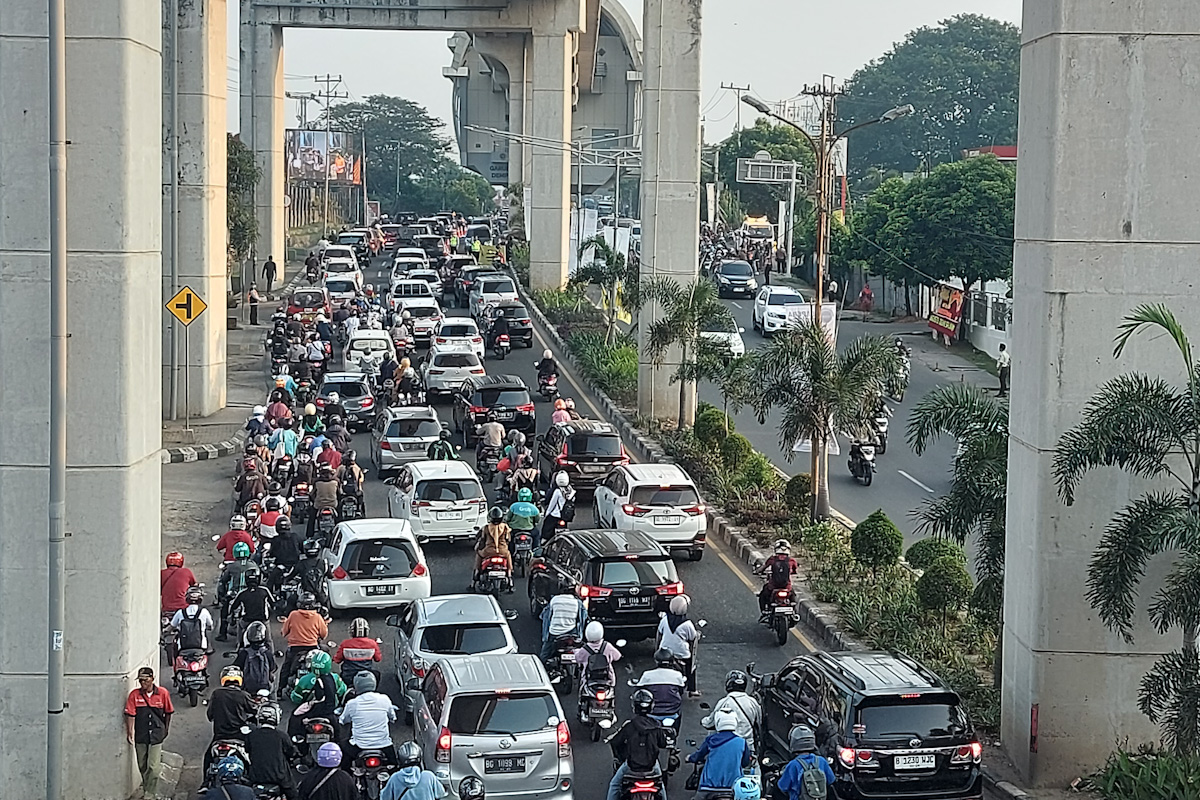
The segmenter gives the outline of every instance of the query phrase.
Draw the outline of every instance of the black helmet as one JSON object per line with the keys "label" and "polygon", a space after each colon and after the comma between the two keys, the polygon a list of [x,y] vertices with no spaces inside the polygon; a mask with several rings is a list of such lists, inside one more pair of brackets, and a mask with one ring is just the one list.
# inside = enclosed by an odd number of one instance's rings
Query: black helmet
{"label": "black helmet", "polygon": [[269,497],[264,504],[267,511],[279,511],[282,507],[280,500],[276,497]]}
{"label": "black helmet", "polygon": [[489,512],[488,519],[490,523],[497,524],[501,522],[503,518],[503,511],[497,506],[493,506]]}
{"label": "black helmet", "polygon": [[650,713],[654,705],[654,698],[652,693],[644,687],[634,692],[631,699],[633,710],[636,715],[646,715]]}
{"label": "black helmet", "polygon": [[796,725],[791,730],[789,736],[789,749],[792,754],[815,752],[817,747],[815,735],[812,729],[803,725]]}
{"label": "black helmet", "polygon": [[292,530],[292,524],[290,518],[286,516],[281,516],[276,520],[275,529],[277,534],[287,533]]}
{"label": "black helmet", "polygon": [[458,793],[460,800],[484,800],[485,794],[485,789],[483,781],[475,776],[467,776],[461,781],[458,788]]}
{"label": "black helmet", "polygon": [[396,747],[397,764],[401,768],[412,766],[420,766],[422,762],[422,751],[420,746],[414,741],[408,741]]}
{"label": "black helmet", "polygon": [[282,492],[282,488],[281,484],[277,481],[271,481],[268,486],[268,493],[271,495],[280,495]]}
{"label": "black helmet", "polygon": [[748,685],[748,677],[746,673],[740,670],[735,669],[727,673],[725,680],[725,688],[726,692],[731,692],[736,691],[741,692],[745,692]]}
{"label": "black helmet", "polygon": [[245,583],[247,588],[254,589],[258,588],[261,584],[261,573],[256,569],[247,572],[245,576]]}
{"label": "black helmet", "polygon": [[335,414],[330,417],[329,422],[329,427],[339,426],[343,423],[340,415]]}
{"label": "black helmet", "polygon": [[356,460],[356,451],[352,450],[348,450],[345,456],[345,459],[348,464],[355,464]]}
{"label": "black helmet", "polygon": [[653,657],[658,666],[670,665],[674,661],[674,657],[670,651],[665,648],[660,647],[655,652]]}
{"label": "black helmet", "polygon": [[303,592],[299,595],[298,602],[298,606],[302,609],[311,610],[315,609],[317,604],[316,597],[312,592]]}
{"label": "black helmet", "polygon": [[304,555],[311,557],[318,556],[321,550],[321,545],[319,541],[314,539],[306,539],[302,546]]}
{"label": "black helmet", "polygon": [[440,432],[440,436],[441,440],[445,441],[449,441],[451,437],[451,433],[447,428],[442,428]]}
{"label": "black helmet", "polygon": [[260,621],[256,621],[249,624],[245,634],[246,643],[253,645],[261,645],[266,641],[267,635],[267,629],[265,624]]}
{"label": "black helmet", "polygon": [[253,440],[251,439],[246,442],[244,449],[244,453],[248,455],[252,455],[256,453],[256,447]]}

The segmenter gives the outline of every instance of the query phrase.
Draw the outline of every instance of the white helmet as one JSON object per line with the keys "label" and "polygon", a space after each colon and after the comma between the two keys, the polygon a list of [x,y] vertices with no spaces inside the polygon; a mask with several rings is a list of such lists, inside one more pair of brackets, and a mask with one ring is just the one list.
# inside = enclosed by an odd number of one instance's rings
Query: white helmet
{"label": "white helmet", "polygon": [[257,405],[253,407],[252,416],[261,416],[265,415],[266,411],[266,407],[262,405]]}
{"label": "white helmet", "polygon": [[328,402],[332,404],[336,404],[340,402],[340,395],[336,392],[331,392],[328,396]]}
{"label": "white helmet", "polygon": [[604,627],[600,622],[593,620],[586,625],[585,632],[585,638],[588,643],[596,643],[602,641],[604,637]]}
{"label": "white helmet", "polygon": [[407,310],[403,310],[401,316],[402,320],[407,320],[411,318],[411,313]]}
{"label": "white helmet", "polygon": [[243,515],[235,514],[230,518],[230,530],[246,530],[247,526],[247,520]]}
{"label": "white helmet", "polygon": [[562,471],[555,474],[555,485],[563,489],[569,485],[569,477],[566,472]]}
{"label": "white helmet", "polygon": [[552,357],[552,353],[550,349],[545,349],[543,353],[543,358],[546,359],[551,359]]}
{"label": "white helmet", "polygon": [[307,403],[304,408],[304,414],[310,416],[316,415],[317,411],[315,405],[311,403]]}
{"label": "white helmet", "polygon": [[328,322],[328,321],[327,317],[323,314],[318,314],[316,318],[317,323],[318,322]]}
{"label": "white helmet", "polygon": [[670,614],[681,615],[688,613],[689,603],[689,598],[685,595],[676,595],[671,601],[669,607]]}

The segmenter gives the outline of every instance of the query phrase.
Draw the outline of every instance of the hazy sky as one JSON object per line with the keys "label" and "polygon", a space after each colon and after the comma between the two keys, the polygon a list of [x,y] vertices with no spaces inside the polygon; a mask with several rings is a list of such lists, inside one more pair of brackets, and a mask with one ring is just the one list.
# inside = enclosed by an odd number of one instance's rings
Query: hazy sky
{"label": "hazy sky", "polygon": [[[824,73],[843,80],[867,62],[882,55],[911,30],[962,13],[979,13],[1019,24],[1022,0],[787,0],[707,0],[704,4],[702,67],[702,107],[704,111],[706,140],[720,140],[732,130],[736,120],[734,92],[719,90],[722,83],[751,86],[754,94],[770,102],[795,96],[805,83],[819,82]],[[285,86],[288,91],[309,92],[318,89],[312,79],[315,74],[341,74],[352,100],[375,94],[400,94],[426,107],[433,115],[450,122],[450,82],[440,74],[452,57],[446,45],[449,33],[378,31],[324,31],[292,29],[285,33]],[[229,36],[229,129],[237,131],[238,50],[237,29],[238,3],[231,1]],[[642,0],[620,0],[640,26]],[[289,102],[287,125],[296,125],[296,108]],[[743,106],[742,125],[748,124],[755,112]]]}

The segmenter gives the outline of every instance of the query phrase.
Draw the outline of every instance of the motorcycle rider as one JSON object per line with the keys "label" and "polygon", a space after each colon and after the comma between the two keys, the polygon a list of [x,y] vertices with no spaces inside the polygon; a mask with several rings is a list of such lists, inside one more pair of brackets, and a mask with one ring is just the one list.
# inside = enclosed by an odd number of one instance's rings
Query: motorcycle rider
{"label": "motorcycle rider", "polygon": [[259,471],[266,475],[272,460],[272,454],[269,445],[269,433],[261,433],[253,436],[253,442],[255,446],[255,454],[262,466]]}
{"label": "motorcycle rider", "polygon": [[505,480],[507,488],[507,497],[517,496],[523,488],[532,490],[536,486],[539,479],[539,474],[532,454],[526,451],[518,453],[515,457],[509,457],[509,468]]}
{"label": "motorcycle rider", "polygon": [[489,450],[495,453],[498,459],[505,435],[505,427],[498,421],[497,414],[494,410],[488,410],[484,424],[480,426],[476,448],[476,458],[477,462],[481,460],[484,452]]}
{"label": "motorcycle rider", "polygon": [[537,369],[538,375],[539,386],[547,380],[550,375],[558,375],[559,371],[551,350],[545,349],[542,355],[542,359],[535,365]]}
{"label": "motorcycle rider", "polygon": [[250,764],[245,777],[250,785],[278,785],[289,800],[297,800],[297,789],[290,765],[298,756],[295,746],[285,732],[278,729],[281,718],[280,708],[272,703],[265,703],[259,707],[256,718],[256,727],[246,737],[246,746]]}
{"label": "motorcycle rider", "polygon": [[699,631],[687,617],[690,601],[686,595],[676,595],[670,602],[668,612],[660,621],[657,633],[658,646],[670,652],[674,659],[683,665],[689,696],[696,697],[700,695],[696,687],[696,675],[694,649],[700,638]]}
{"label": "motorcycle rider", "polygon": [[315,531],[316,520],[319,512],[324,509],[330,509],[336,513],[339,489],[334,470],[329,464],[322,464],[312,490],[312,498],[313,512],[308,519],[307,535],[310,539]]}
{"label": "motorcycle rider", "polygon": [[203,589],[198,586],[193,586],[187,590],[185,598],[186,605],[175,612],[170,621],[170,626],[177,634],[173,653],[168,654],[172,668],[177,654],[181,650],[198,649],[211,653],[208,636],[214,628],[214,622],[208,610],[203,607],[204,597]]}
{"label": "motorcycle rider", "polygon": [[[622,658],[621,652],[604,638],[604,627],[600,622],[593,620],[586,624],[584,637],[585,643],[575,651],[574,658],[579,670],[579,674],[589,681],[615,687],[616,679],[613,664]],[[605,675],[599,675],[599,660],[603,660],[607,665]]]}
{"label": "motorcycle rider", "polygon": [[337,471],[337,477],[342,497],[350,496],[356,498],[359,517],[365,516],[365,504],[363,488],[365,473],[356,463],[356,451],[348,450],[342,464]]}
{"label": "motorcycle rider", "polygon": [[244,580],[245,588],[237,593],[230,605],[230,616],[236,619],[240,616],[241,620],[248,626],[255,622],[261,622],[265,627],[269,622],[271,615],[271,610],[275,604],[275,599],[271,592],[262,584],[262,575],[259,569],[246,573]]}
{"label": "motorcycle rider", "polygon": [[302,430],[305,435],[316,435],[324,432],[325,428],[324,422],[318,413],[316,406],[312,403],[305,404],[304,414],[301,420],[301,426]]}
{"label": "motorcycle rider", "polygon": [[788,796],[789,800],[802,800],[808,796],[803,789],[815,776],[806,781],[805,776],[813,771],[822,777],[816,779],[818,783],[823,779],[829,796],[834,797],[832,793],[836,778],[827,760],[816,753],[817,745],[814,732],[805,725],[795,725],[789,733],[789,750],[793,759],[786,765],[777,782],[778,789]]}
{"label": "motorcycle rider", "polygon": [[[420,747],[414,740],[401,744],[396,750],[396,761],[398,768],[392,775],[382,789],[379,800],[440,800],[448,794],[434,773],[422,768],[422,752]],[[459,800],[483,800],[482,793],[476,798],[467,797],[460,789]]]}
{"label": "motorcycle rider", "polygon": [[650,713],[659,718],[678,717],[681,712],[685,690],[686,680],[674,665],[675,661],[670,651],[660,647],[654,652],[655,668],[645,672],[633,685],[647,690],[653,698],[653,707]]}
{"label": "motorcycle rider", "polygon": [[299,800],[357,800],[359,796],[358,788],[354,779],[348,771],[340,768],[342,761],[342,752],[340,746],[334,742],[327,742],[319,748],[317,756],[317,767],[304,775],[298,790]]}
{"label": "motorcycle rider", "polygon": [[263,497],[267,490],[267,480],[263,472],[254,469],[243,471],[235,483],[235,501],[233,510],[235,513],[244,508],[249,501]]}
{"label": "motorcycle rider", "polygon": [[401,361],[399,372],[399,379],[396,383],[396,390],[397,402],[403,400],[403,405],[409,405],[415,402],[419,386],[418,380],[415,369],[406,363],[410,360],[406,358]]}
{"label": "motorcycle rider", "polygon": [[369,624],[366,619],[359,617],[352,620],[349,626],[349,637],[341,642],[332,657],[334,662],[341,664],[340,675],[346,683],[353,684],[358,673],[365,671],[375,673],[379,677],[373,664],[381,662],[382,655],[378,642],[370,636]]}
{"label": "motorcycle rider", "polygon": [[277,593],[282,580],[295,569],[300,559],[301,542],[293,527],[289,517],[280,517],[275,524],[276,537],[271,543],[270,554],[274,558],[276,567],[273,573],[267,576],[268,586],[273,592]]}
{"label": "motorcycle rider", "polygon": [[566,410],[571,421],[572,420],[582,420],[583,418],[576,410],[576,405],[573,398],[567,397],[564,401]]}
{"label": "motorcycle rider", "polygon": [[217,596],[220,603],[220,629],[217,637],[218,641],[228,641],[228,625],[231,615],[233,599],[247,586],[246,575],[259,572],[257,565],[250,561],[250,547],[244,542],[237,542],[232,549],[233,561],[225,564],[218,580]]}
{"label": "motorcycle rider", "polygon": [[510,329],[509,322],[502,310],[498,310],[494,318],[489,333],[489,345],[494,350],[500,335],[510,335]]}
{"label": "motorcycle rider", "polygon": [[430,444],[427,450],[427,458],[430,460],[459,460],[456,448],[450,441],[451,434],[448,428],[443,427],[440,432],[438,440]]}
{"label": "motorcycle rider", "polygon": [[[621,793],[622,783],[628,774],[651,776],[660,775],[659,752],[669,744],[667,733],[661,722],[650,715],[654,702],[653,696],[646,689],[638,689],[632,695],[633,716],[622,724],[608,742],[616,760],[620,762],[608,786],[607,800],[618,800]],[[666,787],[663,783],[661,800],[666,800]]]}
{"label": "motorcycle rider", "polygon": [[380,365],[378,377],[380,386],[389,380],[393,380],[399,367],[399,363],[391,352],[388,352]]}
{"label": "motorcycle rider", "polygon": [[213,783],[214,795],[220,796],[224,800],[256,800],[257,795],[253,789],[242,782],[244,777],[245,767],[240,756],[228,755],[216,764],[214,771]]}
{"label": "motorcycle rider", "polygon": [[329,566],[321,556],[321,545],[319,541],[312,539],[306,539],[302,545],[303,557],[297,565],[297,573],[300,579],[300,593],[308,592],[312,594],[317,604],[314,608],[326,606],[328,602],[326,580],[332,574]]}
{"label": "motorcycle rider", "polygon": [[165,561],[166,567],[160,571],[160,605],[161,611],[164,616],[170,617],[187,605],[186,596],[189,588],[199,585],[192,571],[184,566],[184,557],[180,552],[173,551],[167,554]]}
{"label": "motorcycle rider", "polygon": [[[276,480],[271,480],[268,485],[268,494],[264,501],[264,509],[268,506],[271,500],[275,500],[279,505],[280,516],[288,516],[290,511],[288,498],[286,497],[283,484]],[[260,517],[260,527],[262,523]]]}
{"label": "motorcycle rider", "polygon": [[352,762],[361,750],[379,750],[384,754],[387,764],[395,763],[397,755],[389,730],[389,722],[396,721],[396,708],[388,696],[377,691],[377,680],[374,674],[368,671],[361,671],[354,678],[354,696],[346,702],[339,721],[342,725],[350,725],[347,741],[346,757]]}
{"label": "motorcycle rider", "polygon": [[554,411],[551,418],[552,425],[570,421],[570,416],[566,409],[565,399],[561,398],[557,398],[554,402]]}
{"label": "motorcycle rider", "polygon": [[252,414],[246,422],[245,427],[248,439],[252,440],[261,435],[269,435],[271,431],[270,425],[266,420],[266,414],[267,408],[263,405],[257,405],[253,407]]}
{"label": "motorcycle rider", "polygon": [[[341,450],[335,444],[340,443],[344,448],[345,444],[344,440],[340,442],[330,439],[325,439],[321,444],[320,452],[316,455],[316,460],[319,466],[329,466],[334,473],[341,466],[342,458]],[[332,434],[335,430],[331,427],[327,434]],[[340,418],[333,417],[334,421],[340,423]],[[339,428],[337,432],[340,434],[344,432]]]}
{"label": "motorcycle rider", "polygon": [[738,735],[745,739],[751,750],[755,752],[755,732],[761,722],[762,716],[761,706],[757,700],[746,692],[748,685],[748,677],[745,672],[735,669],[726,674],[725,685],[726,694],[701,721],[702,727],[711,730],[715,729],[715,718],[718,713],[730,713],[735,717],[737,724],[735,731]]}
{"label": "motorcycle rider", "polygon": [[276,537],[275,524],[282,515],[282,503],[279,497],[274,495],[273,491],[279,488],[278,482],[272,482],[268,488],[268,492],[272,492],[263,501],[264,510],[259,517],[259,534],[262,539],[268,542]]}
{"label": "motorcycle rider", "polygon": [[530,533],[535,541],[538,537],[537,527],[540,521],[540,511],[533,501],[533,491],[525,486],[517,491],[517,500],[509,508],[504,517],[504,522],[508,524],[513,534],[514,540],[516,534],[522,532]]}
{"label": "motorcycle rider", "polygon": [[331,427],[332,419],[337,416],[340,419],[345,419],[346,412],[338,392],[331,392],[327,397],[322,408],[322,412],[327,425]]}
{"label": "motorcycle rider", "polygon": [[323,314],[317,314],[315,327],[317,335],[322,342],[332,342],[333,338],[333,329],[330,320]]}
{"label": "motorcycle rider", "polygon": [[302,716],[293,714],[289,724],[290,734],[297,735],[303,723],[303,717],[322,717],[329,720],[335,739],[342,739],[335,709],[341,706],[347,692],[347,688],[340,676],[332,673],[332,661],[329,654],[319,649],[313,649],[307,657],[307,670],[300,678],[292,689],[289,698],[296,705],[311,702],[310,710]]}
{"label": "motorcycle rider", "polygon": [[293,480],[291,490],[298,484],[303,483],[311,486],[315,482],[317,471],[316,464],[310,452],[306,449],[299,449],[296,456]]}
{"label": "motorcycle rider", "polygon": [[[504,512],[498,507],[493,507],[489,510],[488,521],[480,530],[476,538],[474,549],[475,554],[474,575],[478,575],[481,569],[483,561],[488,558],[502,556],[505,561],[505,569],[510,580],[512,576],[512,559],[510,550],[511,530],[504,520]],[[513,591],[510,584],[509,593]]]}
{"label": "motorcycle rider", "polygon": [[[283,421],[292,417],[292,411],[289,404],[292,394],[286,387],[290,383],[293,392],[296,384],[289,374],[282,374],[276,378],[276,388],[272,393],[272,400],[267,407],[265,418],[273,433],[280,426]],[[286,365],[283,369],[287,369]]]}
{"label": "motorcycle rider", "polygon": [[322,639],[329,634],[326,621],[316,610],[316,598],[309,592],[302,592],[299,601],[299,608],[291,612],[283,624],[282,633],[288,644],[288,648],[279,678],[278,696],[281,701],[286,695],[287,685],[304,659],[319,646]]}
{"label": "motorcycle rider", "polygon": [[764,562],[760,571],[766,580],[758,596],[760,611],[760,621],[765,621],[773,593],[777,591],[787,590],[791,589],[791,576],[797,573],[798,566],[797,562],[791,555],[791,545],[786,539],[778,539],[774,544],[774,553]]}
{"label": "motorcycle rider", "polygon": [[554,652],[556,641],[562,637],[580,638],[587,620],[587,613],[585,605],[570,586],[559,584],[558,590],[541,613],[542,627],[542,644],[540,656],[543,662],[548,664]]}
{"label": "motorcycle rider", "polygon": [[752,752],[746,741],[735,733],[737,722],[733,714],[718,711],[714,716],[715,732],[706,737],[698,749],[687,757],[687,762],[703,764],[696,799],[701,800],[729,795],[735,782],[743,776],[743,771],[753,764]]}
{"label": "motorcycle rider", "polygon": [[296,459],[299,445],[299,437],[293,429],[295,421],[290,417],[279,420],[279,426],[270,436],[268,444],[272,451]]}
{"label": "motorcycle rider", "polygon": [[219,741],[244,741],[246,735],[242,728],[246,728],[253,717],[255,709],[252,699],[242,688],[243,676],[241,670],[234,666],[226,666],[220,673],[220,687],[212,691],[209,698],[206,715],[212,724],[213,736],[209,746],[206,750],[203,765],[204,774],[207,775],[212,762],[213,744]]}
{"label": "motorcycle rider", "polygon": [[276,671],[276,660],[269,637],[269,630],[265,622],[256,621],[249,624],[245,634],[245,644],[238,650],[233,665],[242,670],[244,691],[254,697],[258,691],[265,689],[269,690]]}
{"label": "motorcycle rider", "polygon": [[569,477],[566,472],[558,471],[554,477],[555,487],[547,504],[540,540],[535,546],[539,546],[549,542],[561,523],[573,521],[574,515],[574,502],[576,494],[574,488],[570,486]]}

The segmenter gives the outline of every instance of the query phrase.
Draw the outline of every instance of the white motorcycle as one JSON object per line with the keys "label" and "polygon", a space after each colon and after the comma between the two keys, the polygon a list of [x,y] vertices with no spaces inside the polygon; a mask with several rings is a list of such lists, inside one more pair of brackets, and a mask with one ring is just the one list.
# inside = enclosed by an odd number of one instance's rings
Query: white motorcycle
{"label": "white motorcycle", "polygon": [[871,486],[873,475],[876,470],[875,451],[874,445],[868,442],[856,440],[851,445],[848,460],[848,467],[851,474],[858,482],[865,486]]}

